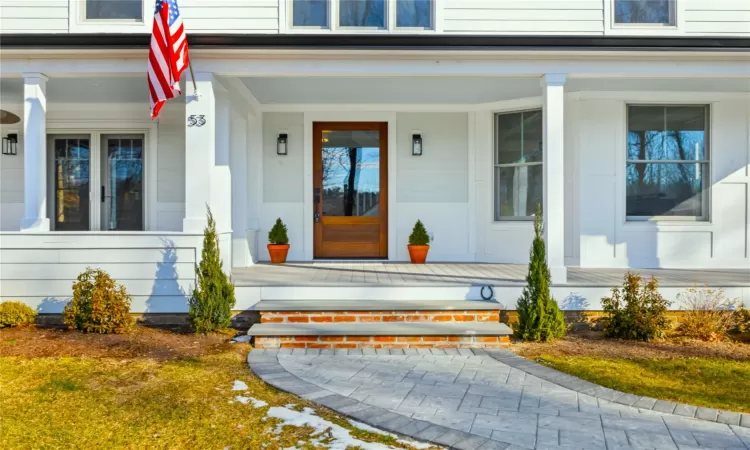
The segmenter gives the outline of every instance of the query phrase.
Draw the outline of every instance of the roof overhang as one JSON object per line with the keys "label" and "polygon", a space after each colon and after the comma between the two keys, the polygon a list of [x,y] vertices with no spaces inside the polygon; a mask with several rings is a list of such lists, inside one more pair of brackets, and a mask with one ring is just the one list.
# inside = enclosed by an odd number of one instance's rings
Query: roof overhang
{"label": "roof overhang", "polygon": [[[454,35],[322,34],[188,34],[188,41],[192,49],[204,49],[331,50],[382,50],[395,51],[424,50],[525,51],[579,51],[583,50],[600,51],[750,51],[750,38],[730,37],[668,37],[646,36],[519,36],[497,35]],[[101,49],[122,50],[149,48],[150,34],[1,34],[0,49],[48,50]]]}

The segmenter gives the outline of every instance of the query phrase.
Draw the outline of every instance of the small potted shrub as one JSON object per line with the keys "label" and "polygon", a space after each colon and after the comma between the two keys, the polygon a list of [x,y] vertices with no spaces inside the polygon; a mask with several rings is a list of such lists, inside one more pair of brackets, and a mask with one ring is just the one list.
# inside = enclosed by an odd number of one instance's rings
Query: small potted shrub
{"label": "small potted shrub", "polygon": [[424,264],[429,250],[430,238],[425,227],[421,221],[418,219],[409,238],[409,242],[408,249],[411,261],[414,264]]}
{"label": "small potted shrub", "polygon": [[278,264],[285,263],[286,261],[289,249],[289,240],[287,232],[287,228],[280,218],[278,218],[268,235],[269,244],[267,246],[272,264]]}

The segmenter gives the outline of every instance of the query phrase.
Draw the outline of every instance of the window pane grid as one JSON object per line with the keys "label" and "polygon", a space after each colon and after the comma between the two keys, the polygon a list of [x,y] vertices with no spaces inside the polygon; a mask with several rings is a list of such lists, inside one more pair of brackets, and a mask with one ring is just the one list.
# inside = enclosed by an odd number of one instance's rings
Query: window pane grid
{"label": "window pane grid", "polygon": [[[291,28],[329,29],[334,28],[349,28],[365,30],[408,29],[419,29],[428,30],[433,28],[434,14],[434,0],[397,0],[393,1],[381,0],[289,0],[291,11]],[[335,15],[331,26],[330,15]],[[331,2],[337,2],[332,8]]]}
{"label": "window pane grid", "polygon": [[628,145],[626,163],[626,215],[628,219],[641,219],[666,218],[672,220],[708,220],[708,212],[710,177],[710,161],[708,147],[708,107],[691,105],[659,106],[629,105],[628,110]]}

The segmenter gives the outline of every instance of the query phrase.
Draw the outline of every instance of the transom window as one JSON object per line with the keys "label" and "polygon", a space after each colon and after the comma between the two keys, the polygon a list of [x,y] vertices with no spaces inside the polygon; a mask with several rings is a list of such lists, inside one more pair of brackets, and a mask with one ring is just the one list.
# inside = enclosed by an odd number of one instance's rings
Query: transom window
{"label": "transom window", "polygon": [[626,174],[626,212],[629,220],[640,220],[656,218],[708,220],[709,159],[708,148],[708,136],[709,110],[707,106],[632,106],[628,107],[628,128]]}
{"label": "transom window", "polygon": [[124,21],[143,22],[143,0],[86,0],[84,12],[83,16],[85,20],[101,20]]}
{"label": "transom window", "polygon": [[674,16],[674,0],[614,0],[614,23],[617,25],[656,25],[671,26],[675,25]]}
{"label": "transom window", "polygon": [[533,220],[537,206],[543,202],[543,118],[541,109],[507,114],[495,114],[494,187],[494,217],[495,221],[516,220]]}
{"label": "transom window", "polygon": [[[433,0],[291,0],[291,25],[295,28],[308,28],[329,29],[333,28],[356,29],[387,29],[394,28],[433,29]],[[395,24],[391,23],[391,12],[395,17]],[[331,18],[333,5],[337,13]]]}

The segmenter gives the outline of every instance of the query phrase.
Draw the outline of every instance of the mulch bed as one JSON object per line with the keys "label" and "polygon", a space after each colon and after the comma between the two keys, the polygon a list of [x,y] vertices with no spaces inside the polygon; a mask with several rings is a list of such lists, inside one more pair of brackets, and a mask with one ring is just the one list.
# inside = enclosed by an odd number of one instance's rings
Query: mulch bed
{"label": "mulch bed", "polygon": [[549,343],[514,343],[511,348],[520,355],[528,358],[532,358],[543,355],[558,356],[595,356],[605,358],[645,359],[664,358],[687,358],[691,357],[714,358],[723,358],[735,360],[750,360],[750,344],[731,341],[713,342],[706,342],[686,339],[674,338],[651,342],[638,342],[607,339],[597,336],[590,335],[585,337],[571,336]]}
{"label": "mulch bed", "polygon": [[136,326],[130,334],[112,335],[88,334],[79,332],[36,327],[0,329],[0,357],[80,357],[134,359],[149,359],[159,361],[169,361],[189,359],[227,351],[233,334],[220,334],[201,335],[178,333],[158,329]]}

